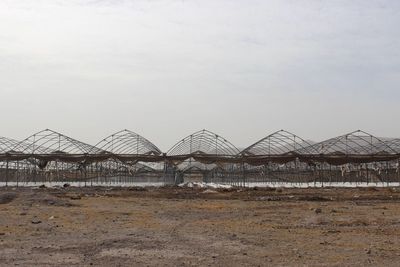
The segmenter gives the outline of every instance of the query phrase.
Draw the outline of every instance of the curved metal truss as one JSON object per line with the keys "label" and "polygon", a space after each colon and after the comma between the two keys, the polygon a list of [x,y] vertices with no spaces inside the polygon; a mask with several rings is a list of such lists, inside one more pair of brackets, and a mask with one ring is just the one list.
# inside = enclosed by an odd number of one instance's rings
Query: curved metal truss
{"label": "curved metal truss", "polygon": [[122,130],[107,137],[98,143],[96,147],[102,150],[115,154],[125,154],[148,155],[159,155],[162,153],[158,147],[145,138],[131,131],[127,130]]}
{"label": "curved metal truss", "polygon": [[395,154],[396,152],[388,146],[386,142],[370,134],[360,130],[358,130],[353,132],[318,143],[304,149],[300,149],[296,151],[300,154],[306,154],[314,151],[318,154],[331,155],[361,155],[384,154]]}
{"label": "curved metal truss", "polygon": [[391,148],[392,151],[395,151],[395,153],[400,154],[400,139],[392,139],[390,140],[385,142],[385,145]]}
{"label": "curved metal truss", "polygon": [[[17,153],[22,153],[25,151],[29,151],[29,150],[32,146],[32,144],[28,143],[26,140],[22,141],[18,141],[14,139],[4,137],[0,137],[0,153],[14,153],[19,154]],[[41,153],[51,152],[50,151],[49,149],[43,147],[39,147],[38,150]]]}
{"label": "curved metal truss", "polygon": [[[15,151],[22,152],[28,154],[78,154],[99,153],[103,151],[93,146],[74,139],[57,132],[47,129],[32,135],[21,142],[15,147]],[[21,145],[28,143],[30,146]]]}
{"label": "curved metal truss", "polygon": [[177,143],[166,153],[162,153],[158,147],[143,137],[133,132],[125,130],[112,134],[93,146],[51,130],[47,129],[31,136],[20,142],[12,139],[0,137],[0,182],[39,182],[79,182],[102,183],[156,182],[176,184],[185,180],[242,184],[246,183],[283,182],[299,183],[320,182],[324,183],[365,182],[369,183],[400,182],[400,139],[387,139],[379,138],[362,131],[356,131],[315,144],[284,130],[278,131],[264,138],[240,152],[234,145],[222,137],[212,132],[204,130],[193,133]]}
{"label": "curved metal truss", "polygon": [[312,144],[299,137],[296,135],[284,130],[280,130],[264,138],[252,145],[242,151],[241,154],[245,156],[255,156],[278,155],[283,155],[292,153],[298,149],[302,149],[307,152],[311,154],[313,150]]}
{"label": "curved metal truss", "polygon": [[4,137],[0,137],[0,153],[7,153],[14,150],[15,146],[19,143],[19,141],[12,139]]}
{"label": "curved metal truss", "polygon": [[234,156],[238,154],[239,150],[231,143],[222,137],[212,132],[205,130],[201,130],[190,135],[183,139],[172,147],[167,153],[168,156],[191,155],[207,155],[230,156]]}

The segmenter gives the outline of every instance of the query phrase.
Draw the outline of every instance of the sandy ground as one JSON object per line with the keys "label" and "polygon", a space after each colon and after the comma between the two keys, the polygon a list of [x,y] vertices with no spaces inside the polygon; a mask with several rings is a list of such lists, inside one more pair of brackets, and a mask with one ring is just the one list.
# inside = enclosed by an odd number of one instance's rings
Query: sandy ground
{"label": "sandy ground", "polygon": [[303,266],[398,266],[400,261],[400,190],[394,188],[368,189],[229,189],[221,190],[181,188],[117,189],[93,188],[62,188],[58,189],[0,188],[0,266],[7,266]]}

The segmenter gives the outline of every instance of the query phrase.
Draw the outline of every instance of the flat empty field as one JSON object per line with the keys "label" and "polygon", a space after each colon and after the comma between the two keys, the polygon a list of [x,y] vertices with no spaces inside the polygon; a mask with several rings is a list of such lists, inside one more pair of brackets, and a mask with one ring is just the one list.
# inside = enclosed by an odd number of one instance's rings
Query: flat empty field
{"label": "flat empty field", "polygon": [[333,188],[313,189],[221,189],[163,188],[132,189],[102,188],[67,188],[58,189],[0,188],[0,265],[5,266],[204,266],[370,266],[398,266],[400,259],[400,190],[393,188],[338,189]]}

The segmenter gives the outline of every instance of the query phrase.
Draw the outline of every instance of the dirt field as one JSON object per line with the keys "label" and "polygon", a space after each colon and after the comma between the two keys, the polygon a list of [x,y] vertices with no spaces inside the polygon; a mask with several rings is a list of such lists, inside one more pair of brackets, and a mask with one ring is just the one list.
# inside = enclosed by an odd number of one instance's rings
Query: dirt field
{"label": "dirt field", "polygon": [[226,189],[222,190],[181,188],[145,189],[64,188],[56,189],[0,188],[0,266],[183,266],[326,266],[363,266],[367,265],[398,266],[400,259],[400,189],[270,189]]}

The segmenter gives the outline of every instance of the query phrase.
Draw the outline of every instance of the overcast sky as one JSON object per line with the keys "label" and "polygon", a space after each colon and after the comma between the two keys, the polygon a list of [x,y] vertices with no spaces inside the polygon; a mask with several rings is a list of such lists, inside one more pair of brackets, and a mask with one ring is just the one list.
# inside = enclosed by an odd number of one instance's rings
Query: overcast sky
{"label": "overcast sky", "polygon": [[0,49],[1,135],[21,139],[44,128],[50,128],[93,144],[111,133],[127,128],[145,136],[165,151],[180,139],[195,131],[205,128],[220,134],[239,147],[244,147],[279,129],[287,129],[306,139],[318,141],[354,130],[363,129],[379,136],[400,137],[400,1],[350,0],[337,1],[313,0],[212,1],[200,0],[161,1],[85,0],[0,0]]}

